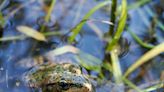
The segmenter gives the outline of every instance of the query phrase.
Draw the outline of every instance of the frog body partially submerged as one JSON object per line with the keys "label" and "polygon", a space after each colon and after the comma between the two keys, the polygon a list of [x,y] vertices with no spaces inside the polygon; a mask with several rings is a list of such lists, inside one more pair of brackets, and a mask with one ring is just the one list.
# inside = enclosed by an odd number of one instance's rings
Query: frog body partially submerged
{"label": "frog body partially submerged", "polygon": [[82,74],[80,66],[76,64],[65,63],[61,64],[47,63],[49,64],[43,64],[35,67],[30,70],[29,72],[25,74],[24,78],[26,82],[27,82],[30,87],[37,88],[41,88],[43,92],[94,92],[93,86],[92,85],[88,78],[83,74]]}

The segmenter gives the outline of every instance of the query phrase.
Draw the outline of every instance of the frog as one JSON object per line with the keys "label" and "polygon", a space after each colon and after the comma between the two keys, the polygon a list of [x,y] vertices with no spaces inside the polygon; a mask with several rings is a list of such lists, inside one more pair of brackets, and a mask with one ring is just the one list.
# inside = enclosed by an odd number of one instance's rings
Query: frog
{"label": "frog", "polygon": [[29,71],[25,73],[23,78],[26,83],[30,87],[36,89],[41,89],[42,91],[43,92],[95,92],[95,91],[94,87],[89,79],[86,75],[82,73],[82,69],[78,64],[70,63],[64,63],[58,64],[50,63],[46,63],[34,67],[29,70]]}

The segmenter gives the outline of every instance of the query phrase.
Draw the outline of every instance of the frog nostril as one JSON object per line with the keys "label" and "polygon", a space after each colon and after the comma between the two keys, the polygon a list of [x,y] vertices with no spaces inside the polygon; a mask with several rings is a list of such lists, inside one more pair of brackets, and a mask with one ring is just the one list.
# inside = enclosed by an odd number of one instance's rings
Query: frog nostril
{"label": "frog nostril", "polygon": [[69,88],[69,84],[68,84],[64,82],[60,82],[59,85],[63,90],[68,90]]}

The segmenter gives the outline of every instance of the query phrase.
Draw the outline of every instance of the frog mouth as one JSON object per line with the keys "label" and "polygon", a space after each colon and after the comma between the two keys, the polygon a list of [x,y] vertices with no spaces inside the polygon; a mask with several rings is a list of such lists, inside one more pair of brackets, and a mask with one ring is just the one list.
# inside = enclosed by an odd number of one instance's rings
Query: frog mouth
{"label": "frog mouth", "polygon": [[58,90],[62,90],[65,91],[70,89],[73,88],[79,89],[83,87],[81,86],[83,85],[79,84],[67,83],[63,82],[60,82],[56,83],[51,83],[46,85],[47,89],[49,87],[54,87],[58,89]]}

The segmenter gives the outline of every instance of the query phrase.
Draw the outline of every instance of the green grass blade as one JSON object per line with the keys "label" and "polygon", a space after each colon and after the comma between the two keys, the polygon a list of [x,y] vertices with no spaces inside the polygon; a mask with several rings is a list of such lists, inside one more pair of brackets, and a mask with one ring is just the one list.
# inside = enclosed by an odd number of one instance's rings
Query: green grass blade
{"label": "green grass blade", "polygon": [[[14,36],[10,35],[12,36],[8,36],[0,38],[0,42],[10,41],[17,40],[22,40],[30,37],[23,35],[18,35]],[[55,31],[51,32],[46,32],[42,33],[43,35],[47,37],[52,36],[57,36],[66,34],[67,31],[63,31],[57,32],[59,31]]]}
{"label": "green grass blade", "polygon": [[164,82],[162,82],[158,84],[145,89],[144,91],[147,92],[156,91],[156,90],[164,87]]}
{"label": "green grass blade", "polygon": [[162,43],[156,46],[152,49],[146,53],[141,57],[130,67],[129,67],[127,71],[125,72],[124,77],[126,77],[136,69],[143,64],[147,62],[154,57],[158,55],[159,55],[159,54],[164,52],[164,43]]}
{"label": "green grass blade", "polygon": [[150,49],[154,48],[154,46],[146,43],[141,40],[138,36],[128,29],[128,31],[138,44],[142,46],[143,47]]}
{"label": "green grass blade", "polygon": [[127,4],[126,0],[122,0],[122,10],[120,19],[118,25],[116,32],[113,39],[112,40],[108,45],[107,47],[107,51],[113,50],[112,49],[117,43],[120,38],[125,26],[127,17]]}
{"label": "green grass blade", "polygon": [[[56,3],[56,0],[52,0],[52,2],[49,9],[47,14],[44,19],[46,22],[49,22],[51,15],[51,14]],[[45,28],[44,24],[43,26],[42,26],[40,31],[43,32],[44,32]]]}
{"label": "green grass blade", "polygon": [[40,32],[39,32],[36,30],[30,27],[21,25],[16,27],[17,31],[21,32],[22,34],[26,34],[25,35],[30,37],[36,40],[41,41],[46,41],[46,37]]}
{"label": "green grass blade", "polygon": [[[94,64],[97,63],[97,62],[96,58],[97,60],[97,58],[94,57],[89,54],[86,55],[83,54],[81,53],[74,57],[74,58],[77,62],[85,68],[89,70],[91,70],[95,71],[99,73],[102,73],[100,72],[101,70],[101,63],[99,64]],[[83,58],[83,57],[87,57],[88,58]],[[85,56],[83,56],[81,57],[82,54],[83,55]],[[102,60],[99,60],[98,63],[100,61]],[[96,60],[95,62],[94,60],[95,60]],[[86,54],[86,53],[85,52],[85,54]],[[89,58],[88,56],[89,55]],[[90,56],[91,56],[91,57],[90,58]],[[81,55],[80,55],[80,54],[81,54]]]}
{"label": "green grass blade", "polygon": [[72,43],[75,39],[75,38],[78,34],[82,28],[86,21],[87,20],[88,20],[91,15],[99,9],[105,6],[106,5],[107,5],[111,2],[109,1],[105,1],[99,4],[93,8],[83,17],[82,21],[78,24],[71,30],[72,32],[71,36],[68,38],[69,43]]}
{"label": "green grass blade", "polygon": [[0,38],[0,42],[10,41],[19,40],[27,38],[27,36],[23,35],[19,35],[17,36],[9,36]]}
{"label": "green grass blade", "polygon": [[143,91],[140,89],[134,84],[129,80],[125,78],[122,78],[122,79],[124,82],[125,83],[130,87],[133,89],[134,89],[138,92],[146,92],[144,91]]}
{"label": "green grass blade", "polygon": [[140,0],[128,6],[128,10],[131,9],[135,9],[141,7],[141,6],[146,4],[147,3],[151,1],[152,0]]}
{"label": "green grass blade", "polygon": [[[117,0],[112,0],[112,4],[111,17],[111,22],[114,24],[115,24],[116,18],[117,4]],[[109,36],[113,37],[115,25],[113,25],[112,26],[111,25],[108,33],[108,37]]]}
{"label": "green grass blade", "polygon": [[149,7],[145,7],[146,10],[148,14],[154,16],[155,17],[155,21],[157,24],[157,26],[162,30],[160,31],[164,31],[164,24],[155,16],[159,16],[157,14],[153,12],[154,11],[149,8]]}
{"label": "green grass blade", "polygon": [[5,23],[5,20],[1,12],[0,13],[0,27],[4,27]]}
{"label": "green grass blade", "polygon": [[[128,6],[128,10],[133,9],[139,8],[141,6],[147,3],[151,2],[151,0],[141,0]],[[155,22],[156,20],[157,24],[159,27],[160,28],[161,28],[163,32],[164,30],[164,26],[161,22],[160,20],[156,19]],[[152,15],[157,16],[150,8],[146,8],[147,12],[148,10],[149,15]]]}
{"label": "green grass blade", "polygon": [[103,62],[103,66],[102,67],[112,73],[113,69],[112,70],[112,66],[109,62],[105,61],[107,62]]}
{"label": "green grass blade", "polygon": [[118,84],[122,83],[122,73],[119,61],[118,57],[117,52],[114,51],[116,50],[112,50],[111,52],[111,56],[112,68],[113,72],[112,70],[114,78],[116,83]]}
{"label": "green grass blade", "polygon": [[56,0],[53,0],[50,6],[50,10],[49,8],[47,15],[45,17],[45,21],[48,22],[49,22],[51,14],[56,2]]}
{"label": "green grass blade", "polygon": [[156,21],[158,26],[160,27],[158,28],[162,28],[161,29],[164,33],[164,24],[157,19],[154,21]]}

